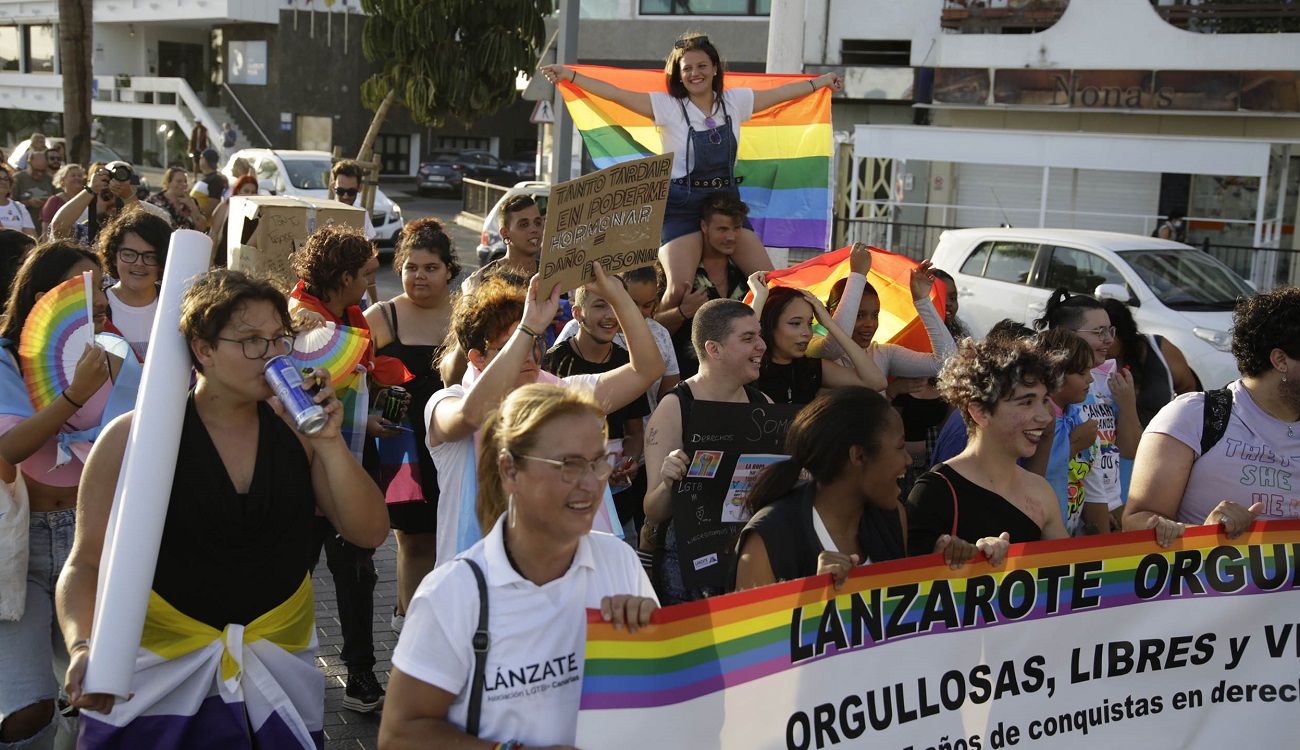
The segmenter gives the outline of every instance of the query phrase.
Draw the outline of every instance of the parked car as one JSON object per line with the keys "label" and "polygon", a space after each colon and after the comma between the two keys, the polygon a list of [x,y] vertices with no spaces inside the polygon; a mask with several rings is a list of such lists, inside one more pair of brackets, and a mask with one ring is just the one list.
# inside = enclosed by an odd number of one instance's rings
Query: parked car
{"label": "parked car", "polygon": [[[276,150],[264,149],[243,149],[232,153],[222,171],[233,182],[231,165],[236,158],[243,158],[250,162],[258,182],[259,194],[301,196],[322,199],[334,199],[328,189],[332,159],[329,153],[321,151]],[[385,195],[381,189],[376,188],[374,202],[370,215],[377,243],[393,243],[404,224],[402,209]]]}
{"label": "parked car", "polygon": [[[137,195],[142,199],[162,188],[165,169],[138,164],[126,158],[109,146],[99,141],[92,141],[90,159],[92,163],[99,162],[124,161],[131,164],[140,181],[137,187]],[[21,162],[30,148],[30,139],[25,139],[15,146],[9,155],[8,162],[15,167]],[[47,147],[64,145],[65,138],[46,136]]]}
{"label": "parked car", "polygon": [[518,154],[512,159],[505,162],[517,173],[517,179],[524,181],[536,181],[537,177],[536,163],[537,151],[532,151]]}
{"label": "parked car", "polygon": [[944,231],[932,256],[934,265],[952,274],[958,287],[959,318],[976,337],[982,336],[998,321],[1006,317],[1029,323],[1042,315],[1053,289],[1064,287],[1075,293],[1118,299],[1130,305],[1140,331],[1165,337],[1181,349],[1204,388],[1217,388],[1238,377],[1231,351],[1231,312],[1238,298],[1254,294],[1253,288],[1220,261],[1200,249],[1172,241],[1143,236],[1094,231],[1051,229],[980,228]]}
{"label": "parked car", "polygon": [[417,172],[417,191],[422,195],[438,191],[448,191],[458,194],[465,178],[501,185],[512,185],[520,179],[511,167],[488,151],[472,150],[435,152],[430,160],[422,162]]}
{"label": "parked car", "polygon": [[531,195],[537,203],[541,213],[545,215],[550,189],[548,182],[518,182],[500,198],[492,207],[485,218],[476,252],[480,267],[505,255],[506,247],[500,235],[499,214],[501,206],[509,199],[521,194]]}

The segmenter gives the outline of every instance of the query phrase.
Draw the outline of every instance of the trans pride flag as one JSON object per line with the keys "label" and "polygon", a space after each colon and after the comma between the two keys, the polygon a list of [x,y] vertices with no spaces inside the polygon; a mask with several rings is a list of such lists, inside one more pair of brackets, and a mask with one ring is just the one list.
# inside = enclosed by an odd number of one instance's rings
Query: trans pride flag
{"label": "trans pride flag", "polygon": [[[830,169],[832,152],[830,91],[824,89],[754,114],[752,119],[742,124],[735,173],[742,180],[738,191],[751,209],[749,218],[765,246],[825,248],[829,245],[831,206]],[[662,144],[654,121],[563,81],[559,89],[597,169],[662,152]],[[623,69],[599,66],[578,65],[568,67],[590,77],[627,90],[645,92],[664,91],[663,71]],[[812,76],[727,73],[726,82],[729,88],[769,89],[794,81],[811,80]]]}

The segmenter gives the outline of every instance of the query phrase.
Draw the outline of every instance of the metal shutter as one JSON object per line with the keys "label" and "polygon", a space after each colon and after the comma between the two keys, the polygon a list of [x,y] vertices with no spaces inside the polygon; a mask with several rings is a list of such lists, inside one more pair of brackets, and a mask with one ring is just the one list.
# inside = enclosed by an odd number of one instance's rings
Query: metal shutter
{"label": "metal shutter", "polygon": [[[1087,170],[1053,169],[1050,174],[1046,226],[1053,227],[1115,231],[1142,234],[1151,231],[1141,218],[1124,217],[1118,214],[1155,214],[1158,206],[1160,174],[1152,173]],[[975,164],[956,164],[956,197],[960,207],[956,213],[956,224],[963,227],[996,226],[1008,220],[1016,227],[1038,227],[1038,212],[1042,175],[1041,169],[1033,167]],[[1076,211],[1090,214],[1052,213],[1054,211]]]}

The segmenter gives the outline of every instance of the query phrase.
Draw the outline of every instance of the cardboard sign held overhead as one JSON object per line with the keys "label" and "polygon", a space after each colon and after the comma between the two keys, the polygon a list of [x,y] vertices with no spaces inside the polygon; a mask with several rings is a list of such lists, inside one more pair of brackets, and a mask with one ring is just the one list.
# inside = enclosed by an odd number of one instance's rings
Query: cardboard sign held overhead
{"label": "cardboard sign held overhead", "polygon": [[626,162],[553,186],[551,190],[542,245],[541,288],[547,290],[558,281],[563,292],[593,281],[591,262],[600,262],[607,273],[618,273],[653,264],[657,256],[666,204],[672,157],[671,153]]}
{"label": "cardboard sign held overhead", "polygon": [[271,282],[286,293],[296,285],[297,277],[291,267],[291,256],[317,227],[329,224],[342,224],[361,230],[364,225],[365,210],[330,200],[292,196],[238,196],[231,199],[227,232],[228,267]]}

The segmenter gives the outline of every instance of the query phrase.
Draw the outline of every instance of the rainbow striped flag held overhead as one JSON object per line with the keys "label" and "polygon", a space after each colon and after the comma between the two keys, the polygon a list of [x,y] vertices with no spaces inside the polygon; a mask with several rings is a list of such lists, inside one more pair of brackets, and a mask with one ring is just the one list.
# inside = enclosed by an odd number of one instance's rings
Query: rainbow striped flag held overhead
{"label": "rainbow striped flag held overhead", "polygon": [[[881,303],[878,329],[873,340],[901,345],[918,352],[933,352],[932,344],[912,300],[910,285],[911,273],[919,264],[907,257],[872,247],[872,262],[867,281],[876,290]],[[812,258],[794,266],[769,272],[767,278],[770,286],[784,286],[805,289],[825,302],[836,282],[850,274],[850,246]],[[945,314],[946,292],[942,280],[936,280],[929,296],[941,318]]]}
{"label": "rainbow striped flag held overhead", "polygon": [[[735,173],[741,180],[739,192],[750,208],[750,221],[766,246],[826,248],[830,241],[831,196],[830,169],[832,152],[830,91],[824,89],[761,112],[742,125]],[[662,144],[654,121],[563,81],[559,86],[570,113],[598,170],[621,162],[660,153]],[[627,90],[645,92],[664,91],[664,72],[581,65],[569,67],[585,75]],[[770,89],[792,81],[811,80],[812,76],[726,73],[728,88]]]}

